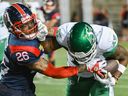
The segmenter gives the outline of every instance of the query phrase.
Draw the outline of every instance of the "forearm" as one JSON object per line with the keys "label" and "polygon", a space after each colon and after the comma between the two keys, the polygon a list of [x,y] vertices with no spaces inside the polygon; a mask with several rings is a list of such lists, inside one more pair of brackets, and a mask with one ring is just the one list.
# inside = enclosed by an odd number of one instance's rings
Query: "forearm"
{"label": "forearm", "polygon": [[121,75],[125,72],[126,68],[125,63],[122,63],[118,62],[118,67],[117,71],[113,74],[113,76],[117,81],[119,79]]}
{"label": "forearm", "polygon": [[115,59],[119,61],[118,64],[118,69],[114,74],[113,76],[117,79],[121,78],[119,77],[125,72],[128,62],[128,58],[127,60],[128,56],[128,52],[123,46],[119,45],[117,49],[117,50],[116,54]]}
{"label": "forearm", "polygon": [[67,78],[78,74],[78,72],[82,72],[86,70],[86,67],[84,66],[75,67],[73,66],[67,66],[57,67],[53,66],[50,62],[49,64],[48,61],[42,58],[40,58],[35,64],[27,65],[29,68],[38,72],[47,76],[55,78]]}
{"label": "forearm", "polygon": [[128,51],[123,47],[124,46],[118,45],[116,50],[114,54],[106,58],[108,60],[114,60],[118,61],[117,64],[118,62],[118,67],[116,71],[112,74],[114,78],[118,80],[120,77],[125,71],[128,63],[128,58],[127,60],[128,56]]}
{"label": "forearm", "polygon": [[74,75],[77,75],[78,73],[78,69],[79,68],[75,67],[67,66],[69,67],[65,66],[56,68],[51,64],[49,63],[47,68],[44,70],[43,69],[41,73],[47,75],[45,76],[49,76],[55,78],[59,78],[57,79],[62,78],[66,78],[70,77]]}

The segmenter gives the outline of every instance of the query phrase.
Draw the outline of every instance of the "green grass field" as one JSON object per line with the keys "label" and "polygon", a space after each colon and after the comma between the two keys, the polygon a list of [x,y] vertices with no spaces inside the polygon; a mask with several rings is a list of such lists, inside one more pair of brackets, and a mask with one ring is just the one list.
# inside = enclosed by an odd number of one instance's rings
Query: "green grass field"
{"label": "green grass field", "polygon": [[[43,77],[39,79],[35,79],[34,81],[36,85],[36,92],[37,96],[66,96],[65,94],[66,90],[65,92],[66,88],[66,80],[68,79],[54,79],[49,77],[43,76],[41,76]],[[123,74],[119,80],[117,85],[115,87],[115,96],[128,96],[128,69],[127,69],[124,74]],[[58,49],[60,50],[56,51],[56,66],[59,66],[66,65],[66,51],[63,49]],[[128,48],[128,43],[126,42],[124,42],[122,43],[121,44]]]}

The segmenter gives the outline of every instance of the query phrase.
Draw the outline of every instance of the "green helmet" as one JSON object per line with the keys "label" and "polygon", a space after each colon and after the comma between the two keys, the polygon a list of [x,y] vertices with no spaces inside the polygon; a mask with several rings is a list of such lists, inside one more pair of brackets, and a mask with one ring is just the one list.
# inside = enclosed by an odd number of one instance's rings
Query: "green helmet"
{"label": "green helmet", "polygon": [[96,54],[96,37],[91,26],[87,23],[83,22],[78,22],[80,23],[77,23],[72,27],[70,31],[71,31],[69,36],[68,40],[67,44],[68,43],[69,54],[80,64],[85,64],[85,63],[90,61]]}

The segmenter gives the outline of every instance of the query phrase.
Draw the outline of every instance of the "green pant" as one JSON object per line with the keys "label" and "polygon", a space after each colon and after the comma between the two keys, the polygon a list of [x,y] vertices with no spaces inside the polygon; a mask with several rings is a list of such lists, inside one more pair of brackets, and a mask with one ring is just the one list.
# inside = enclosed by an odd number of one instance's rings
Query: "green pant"
{"label": "green pant", "polygon": [[[94,79],[93,77],[89,78],[85,78],[81,77],[80,78],[76,76],[74,76],[68,79],[67,92],[67,96],[109,96],[109,88],[95,80]],[[89,95],[90,94],[92,95]]]}
{"label": "green pant", "polygon": [[0,64],[2,62],[4,51],[6,43],[7,38],[0,40]]}

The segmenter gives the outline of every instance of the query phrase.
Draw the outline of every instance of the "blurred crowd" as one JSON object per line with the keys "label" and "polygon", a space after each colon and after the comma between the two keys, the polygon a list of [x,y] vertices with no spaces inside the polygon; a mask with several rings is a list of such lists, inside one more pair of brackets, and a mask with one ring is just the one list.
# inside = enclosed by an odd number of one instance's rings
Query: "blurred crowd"
{"label": "blurred crowd", "polygon": [[[26,3],[37,16],[42,22],[46,24],[48,28],[52,27],[55,26],[53,27],[58,27],[60,25],[61,21],[60,21],[61,19],[59,7],[59,1],[57,0],[40,0],[42,2],[38,2],[39,0],[29,0],[26,2],[25,0],[21,0],[25,2],[22,3]],[[93,6],[92,14],[93,16],[93,22],[94,24],[98,24],[111,27],[112,29],[113,27],[113,23],[111,19],[112,19],[108,10],[106,7],[97,6]],[[120,27],[119,31],[121,32],[117,32],[119,36],[120,38],[121,36],[120,40],[127,41],[128,41],[128,31],[127,33],[128,29],[128,5],[126,4],[122,5],[122,8],[120,8],[119,13],[120,20],[119,23],[120,21],[119,27]],[[80,8],[77,8],[75,12],[74,10],[71,14],[70,22],[71,21],[75,22],[78,21],[82,21],[82,11],[81,6],[79,3],[80,7],[79,5]],[[50,60],[54,62],[53,58],[54,56],[54,55],[52,54],[47,57],[52,59]],[[4,0],[2,0],[0,1],[3,1],[4,2]],[[6,2],[6,3],[10,3],[8,2]],[[5,1],[7,1],[9,0],[6,0]],[[2,7],[1,5],[0,7]]]}
{"label": "blurred crowd", "polygon": [[126,4],[122,6],[120,13],[120,17],[121,29],[121,34],[120,35],[122,36],[122,40],[127,41],[128,41],[128,5]]}

